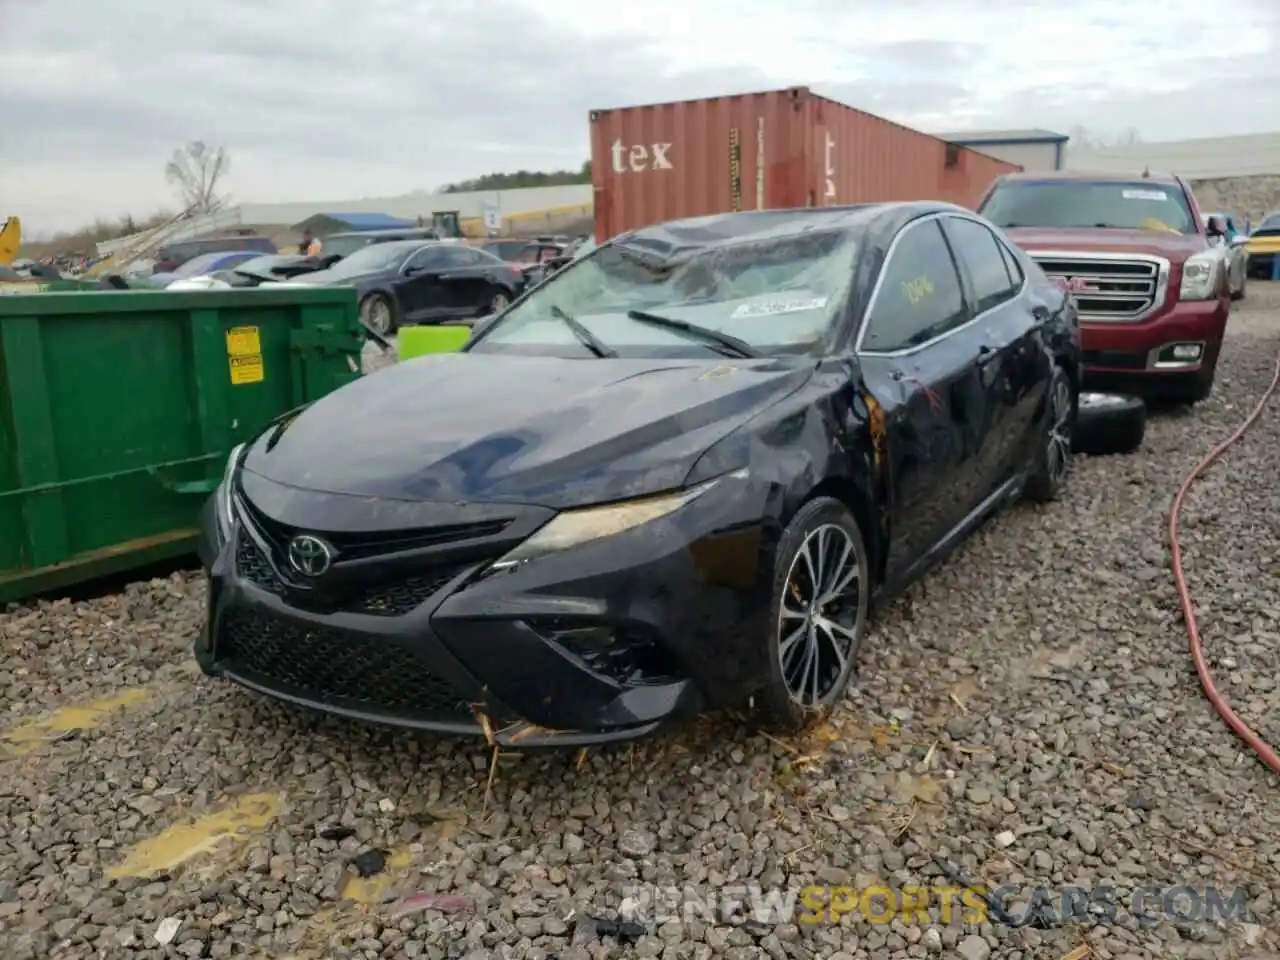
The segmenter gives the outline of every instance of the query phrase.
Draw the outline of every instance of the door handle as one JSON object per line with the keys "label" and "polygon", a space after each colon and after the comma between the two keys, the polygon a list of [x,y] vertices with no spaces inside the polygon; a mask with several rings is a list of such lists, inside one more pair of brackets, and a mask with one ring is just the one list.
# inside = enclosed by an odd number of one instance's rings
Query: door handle
{"label": "door handle", "polygon": [[1037,304],[1032,307],[1032,314],[1038,322],[1044,322],[1048,320],[1050,315],[1049,309],[1045,306],[1040,304]]}
{"label": "door handle", "polygon": [[977,362],[979,366],[985,366],[999,357],[999,351],[987,345],[983,345],[978,348]]}

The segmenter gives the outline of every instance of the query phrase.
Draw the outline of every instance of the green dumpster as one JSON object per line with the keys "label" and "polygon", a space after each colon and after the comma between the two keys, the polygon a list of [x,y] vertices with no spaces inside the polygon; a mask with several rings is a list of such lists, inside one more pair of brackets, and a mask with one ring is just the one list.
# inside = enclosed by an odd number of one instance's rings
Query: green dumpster
{"label": "green dumpster", "polygon": [[224,291],[116,291],[0,296],[0,603],[191,552],[199,509],[220,478],[230,449],[281,414],[358,378],[363,337],[353,288]]}

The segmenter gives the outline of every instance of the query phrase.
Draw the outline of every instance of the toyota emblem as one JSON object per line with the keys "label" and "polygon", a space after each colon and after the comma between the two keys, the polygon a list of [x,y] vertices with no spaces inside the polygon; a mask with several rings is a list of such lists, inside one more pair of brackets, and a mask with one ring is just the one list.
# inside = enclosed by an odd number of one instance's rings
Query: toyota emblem
{"label": "toyota emblem", "polygon": [[332,563],[332,549],[323,541],[311,535],[298,535],[289,542],[287,552],[290,565],[299,573],[308,577],[318,577],[327,572]]}

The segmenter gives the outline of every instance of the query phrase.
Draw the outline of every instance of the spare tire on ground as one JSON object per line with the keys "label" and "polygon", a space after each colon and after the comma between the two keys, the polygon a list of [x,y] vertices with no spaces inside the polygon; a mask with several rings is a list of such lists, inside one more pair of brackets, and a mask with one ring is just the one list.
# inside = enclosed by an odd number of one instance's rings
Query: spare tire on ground
{"label": "spare tire on ground", "polygon": [[1084,392],[1079,395],[1078,415],[1073,437],[1073,452],[1089,455],[1108,455],[1129,453],[1139,448],[1145,436],[1146,406],[1142,399],[1129,396]]}

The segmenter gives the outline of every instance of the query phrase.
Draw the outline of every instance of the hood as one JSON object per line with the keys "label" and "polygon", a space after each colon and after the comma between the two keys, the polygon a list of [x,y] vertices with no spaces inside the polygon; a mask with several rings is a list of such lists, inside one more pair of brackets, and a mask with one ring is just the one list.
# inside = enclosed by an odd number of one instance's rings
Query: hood
{"label": "hood", "polygon": [[705,361],[639,359],[582,360],[462,354],[428,355],[359,379],[312,404],[284,428],[269,431],[251,445],[243,464],[246,471],[295,488],[365,497],[417,501],[525,503],[561,508],[639,496],[680,486],[700,455],[718,440],[808,381],[816,368],[812,359]]}
{"label": "hood", "polygon": [[1206,238],[1199,234],[1178,234],[1165,231],[1086,228],[1050,228],[1025,227],[1004,229],[1005,236],[1029,253],[1046,250],[1081,252],[1141,253],[1164,257],[1174,262],[1180,262],[1195,253],[1209,249]]}
{"label": "hood", "polygon": [[173,271],[166,271],[164,272],[154,273],[143,278],[147,283],[158,286],[163,286],[181,279]]}
{"label": "hood", "polygon": [[340,285],[355,286],[375,280],[385,275],[383,271],[350,276],[344,275],[335,276],[331,270],[327,269],[304,273],[291,278],[291,282],[309,285]]}

